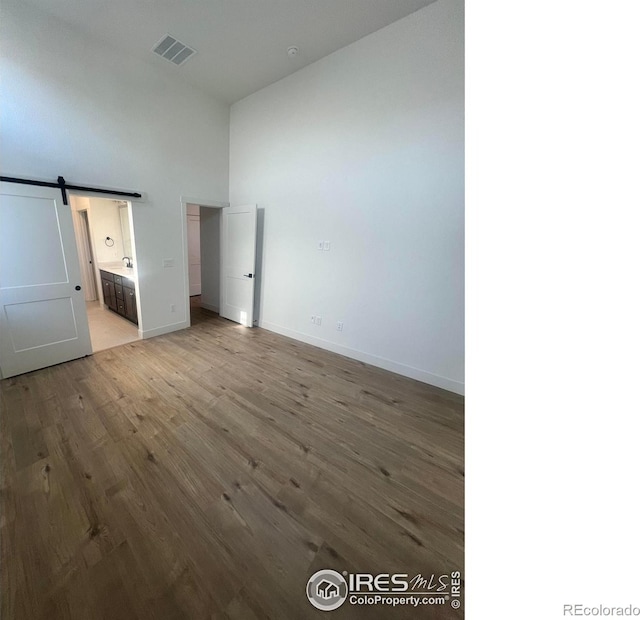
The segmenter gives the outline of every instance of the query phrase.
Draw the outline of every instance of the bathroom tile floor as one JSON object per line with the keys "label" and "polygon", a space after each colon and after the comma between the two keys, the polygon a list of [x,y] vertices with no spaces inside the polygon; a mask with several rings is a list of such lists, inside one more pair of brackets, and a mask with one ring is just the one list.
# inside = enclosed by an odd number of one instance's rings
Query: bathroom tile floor
{"label": "bathroom tile floor", "polygon": [[109,310],[101,307],[100,301],[86,302],[90,333],[93,352],[100,351],[132,342],[139,339],[137,326]]}

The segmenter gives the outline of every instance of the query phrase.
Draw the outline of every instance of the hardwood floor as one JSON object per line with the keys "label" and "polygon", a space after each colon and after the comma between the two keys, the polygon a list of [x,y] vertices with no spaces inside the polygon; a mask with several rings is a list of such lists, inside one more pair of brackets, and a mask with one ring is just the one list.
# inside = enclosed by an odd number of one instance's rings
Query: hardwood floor
{"label": "hardwood floor", "polygon": [[[307,602],[306,581],[316,570],[427,575],[463,571],[463,398],[260,329],[246,329],[196,308],[191,329],[103,351],[91,357],[1,381],[1,538],[2,620],[74,619],[297,619],[327,616]],[[463,618],[462,610],[450,606],[422,607],[353,606],[347,602],[329,616],[337,618]]]}

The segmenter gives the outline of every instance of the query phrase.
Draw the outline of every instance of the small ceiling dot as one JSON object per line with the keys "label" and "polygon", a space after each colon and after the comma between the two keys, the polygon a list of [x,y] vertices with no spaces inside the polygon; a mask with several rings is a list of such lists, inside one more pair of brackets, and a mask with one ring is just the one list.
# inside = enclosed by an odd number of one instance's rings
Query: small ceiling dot
{"label": "small ceiling dot", "polygon": [[298,53],[299,50],[298,47],[294,46],[290,46],[287,50],[287,55],[291,58],[295,57]]}

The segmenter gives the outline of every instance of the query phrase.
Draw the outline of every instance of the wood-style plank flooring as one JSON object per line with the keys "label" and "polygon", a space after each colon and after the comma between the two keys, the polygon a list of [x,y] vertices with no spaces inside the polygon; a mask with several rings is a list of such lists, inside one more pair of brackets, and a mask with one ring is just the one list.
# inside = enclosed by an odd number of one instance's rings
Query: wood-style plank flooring
{"label": "wood-style plank flooring", "polygon": [[[86,358],[1,382],[1,616],[3,620],[110,619],[298,619],[328,616],[310,605],[304,592],[307,579],[322,567],[351,572],[440,574],[463,569],[463,398],[260,329],[248,330],[195,307],[191,329],[103,351]],[[342,618],[463,618],[463,613],[450,608],[356,607],[346,603],[328,617]]]}

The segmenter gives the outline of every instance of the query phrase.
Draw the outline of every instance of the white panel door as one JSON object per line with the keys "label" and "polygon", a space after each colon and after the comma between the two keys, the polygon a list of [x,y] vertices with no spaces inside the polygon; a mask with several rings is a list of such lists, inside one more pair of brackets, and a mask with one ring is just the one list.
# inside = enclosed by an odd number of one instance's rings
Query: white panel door
{"label": "white panel door", "polygon": [[248,327],[252,326],[253,320],[257,218],[257,205],[238,207],[227,207],[222,209],[222,273],[220,315]]}
{"label": "white panel door", "polygon": [[9,377],[91,354],[91,346],[83,291],[79,290],[81,279],[70,206],[63,204],[60,189],[7,183],[0,183],[0,359],[2,378]]}
{"label": "white panel door", "polygon": [[187,229],[189,272],[189,292],[190,296],[201,294],[201,262],[200,239],[200,215],[187,215]]}

